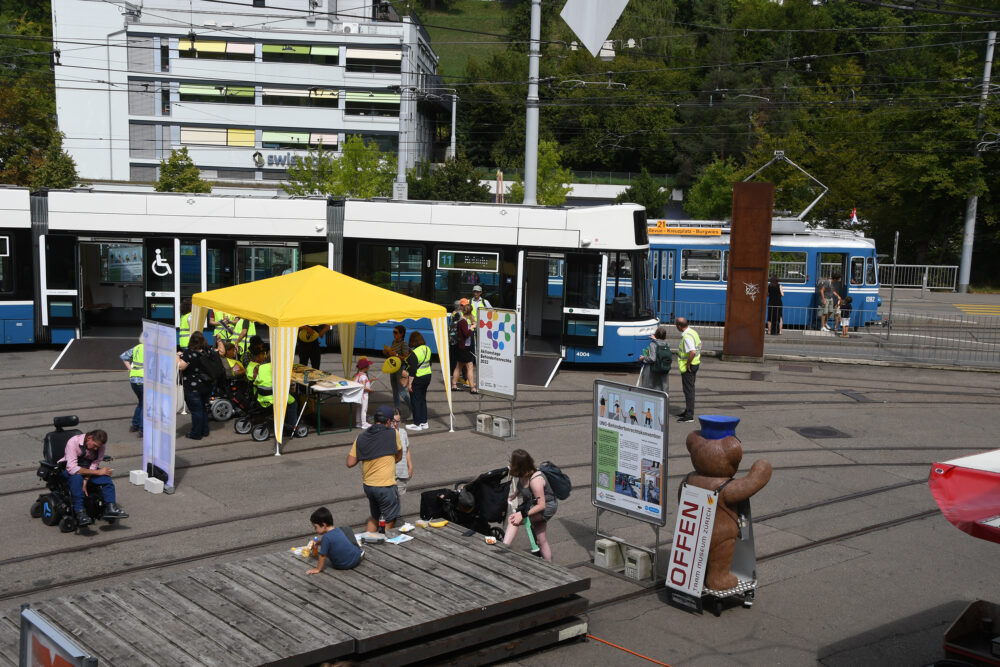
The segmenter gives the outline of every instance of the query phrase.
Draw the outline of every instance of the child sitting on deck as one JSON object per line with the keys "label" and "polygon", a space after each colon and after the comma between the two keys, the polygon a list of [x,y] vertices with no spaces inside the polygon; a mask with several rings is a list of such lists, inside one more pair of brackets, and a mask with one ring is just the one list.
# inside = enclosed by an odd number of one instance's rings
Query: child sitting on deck
{"label": "child sitting on deck", "polygon": [[310,520],[317,535],[321,537],[319,547],[319,558],[317,566],[307,571],[306,574],[316,574],[322,571],[328,558],[333,568],[340,570],[352,569],[358,565],[364,553],[357,544],[356,539],[349,529],[334,527],[332,514],[328,508],[322,507],[312,513]]}

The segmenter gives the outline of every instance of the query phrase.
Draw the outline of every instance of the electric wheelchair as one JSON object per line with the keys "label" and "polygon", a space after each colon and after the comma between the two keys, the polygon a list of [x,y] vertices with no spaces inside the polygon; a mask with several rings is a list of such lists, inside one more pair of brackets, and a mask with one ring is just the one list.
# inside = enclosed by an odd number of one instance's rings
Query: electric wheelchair
{"label": "electric wheelchair", "polygon": [[[36,474],[46,485],[48,493],[40,494],[29,510],[32,518],[40,518],[45,525],[50,526],[58,525],[61,531],[65,533],[76,531],[79,527],[73,508],[69,484],[62,474],[65,469],[65,462],[58,462],[64,455],[68,439],[83,433],[78,429],[74,428],[79,422],[78,416],[59,416],[52,419],[55,430],[46,434],[43,441],[43,456]],[[100,487],[96,485],[89,485],[84,500],[84,509],[93,522],[102,518],[105,512],[106,504]],[[109,517],[106,521],[110,524],[115,524],[118,519]],[[103,462],[113,461],[112,457],[105,456]]]}

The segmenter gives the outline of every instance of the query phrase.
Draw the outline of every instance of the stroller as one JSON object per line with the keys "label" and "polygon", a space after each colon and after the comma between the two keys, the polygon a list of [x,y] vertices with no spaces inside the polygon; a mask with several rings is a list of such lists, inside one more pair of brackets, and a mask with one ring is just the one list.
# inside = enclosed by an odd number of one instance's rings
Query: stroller
{"label": "stroller", "polygon": [[505,532],[511,481],[508,468],[504,467],[479,474],[473,481],[466,484],[458,484],[454,490],[444,489],[425,491],[421,496],[421,507],[420,514],[422,519],[444,518],[484,535],[502,539]]}

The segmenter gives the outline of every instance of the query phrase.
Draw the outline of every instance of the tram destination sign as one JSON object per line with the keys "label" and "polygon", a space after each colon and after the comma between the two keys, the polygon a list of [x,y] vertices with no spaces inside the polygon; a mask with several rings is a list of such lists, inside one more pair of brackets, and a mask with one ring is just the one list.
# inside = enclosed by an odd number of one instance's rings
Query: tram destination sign
{"label": "tram destination sign", "polygon": [[437,266],[441,270],[490,272],[495,273],[499,271],[499,253],[455,250],[439,250]]}

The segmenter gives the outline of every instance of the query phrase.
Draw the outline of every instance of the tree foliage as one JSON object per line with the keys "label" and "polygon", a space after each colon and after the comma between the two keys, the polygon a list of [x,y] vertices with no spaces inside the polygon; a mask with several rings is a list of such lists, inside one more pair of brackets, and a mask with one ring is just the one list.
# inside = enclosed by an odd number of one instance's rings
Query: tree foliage
{"label": "tree foliage", "polygon": [[647,219],[662,217],[664,208],[670,200],[670,188],[664,189],[662,179],[655,179],[644,167],[639,176],[634,179],[629,187],[615,199],[615,203],[636,203],[644,206],[646,210]]}
{"label": "tree foliage", "polygon": [[344,141],[340,157],[333,151],[325,149],[322,145],[309,150],[307,156],[295,160],[288,170],[288,183],[282,186],[287,193],[294,196],[323,195],[363,198],[390,196],[392,192],[392,185],[396,175],[396,159],[393,155],[380,152],[377,144],[372,140],[367,142],[359,135],[351,135]]}
{"label": "tree foliage", "polygon": [[[538,154],[536,188],[536,201],[538,205],[557,206],[565,203],[567,195],[572,191],[572,187],[568,185],[572,179],[572,172],[567,168],[561,166],[561,157],[559,145],[554,141],[539,141]],[[524,180],[518,177],[512,184],[509,195],[509,201],[513,203],[522,203],[524,198]]]}
{"label": "tree foliage", "polygon": [[[442,165],[433,169],[427,164],[422,165],[420,170],[415,168],[410,170],[407,175],[409,198],[415,200],[454,201],[469,202],[487,202],[493,199],[488,187],[479,183],[479,177],[473,166],[461,153],[457,159],[449,160]],[[418,177],[418,171],[423,171],[423,177]]]}
{"label": "tree foliage", "polygon": [[199,170],[190,157],[185,146],[180,149],[173,149],[169,158],[160,162],[160,172],[159,179],[155,186],[156,192],[173,192],[206,193],[211,192],[211,184],[201,179]]}
{"label": "tree foliage", "polygon": [[[768,162],[779,149],[830,190],[808,214],[808,223],[843,228],[856,206],[864,231],[884,249],[898,230],[905,261],[957,263],[967,197],[978,194],[980,227],[975,248],[998,250],[1000,149],[974,155],[977,142],[1000,134],[1000,94],[992,93],[986,102],[981,132],[976,130],[986,34],[993,24],[982,22],[997,9],[992,0],[969,0],[953,13],[935,14],[928,3],[868,3],[797,0],[630,0],[611,34],[615,58],[607,62],[569,44],[578,40],[556,14],[556,3],[543,13],[539,137],[559,143],[564,164],[576,170],[668,173],[688,194],[687,213],[715,217],[730,215],[731,180],[740,180]],[[474,165],[501,168],[522,165],[527,70],[526,38],[529,0],[516,0],[510,14],[511,38],[519,40],[507,53],[469,61],[461,83],[472,84],[464,97],[458,135]],[[798,214],[823,190],[791,165],[776,163],[758,177],[776,183],[776,208]],[[980,277],[990,268],[977,260]]]}

